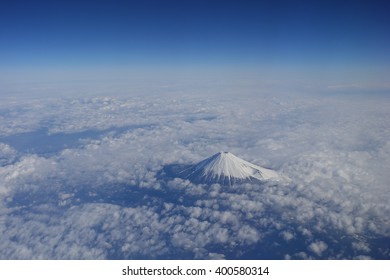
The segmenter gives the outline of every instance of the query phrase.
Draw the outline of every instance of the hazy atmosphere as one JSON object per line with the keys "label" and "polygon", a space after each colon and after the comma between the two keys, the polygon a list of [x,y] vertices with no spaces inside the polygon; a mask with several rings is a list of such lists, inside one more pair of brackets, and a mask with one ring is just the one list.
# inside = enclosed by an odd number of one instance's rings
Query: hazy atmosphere
{"label": "hazy atmosphere", "polygon": [[[390,71],[390,5],[382,1],[41,1],[0,1],[0,259],[390,259],[390,83],[388,79]],[[218,170],[218,178],[230,172],[229,183],[204,181],[168,172],[175,165],[203,170],[205,163],[211,175]],[[284,179],[262,178],[245,181],[244,171],[233,169],[249,163],[254,166],[274,172]],[[205,160],[221,151],[234,153],[233,162]],[[239,180],[231,174],[240,174]]]}

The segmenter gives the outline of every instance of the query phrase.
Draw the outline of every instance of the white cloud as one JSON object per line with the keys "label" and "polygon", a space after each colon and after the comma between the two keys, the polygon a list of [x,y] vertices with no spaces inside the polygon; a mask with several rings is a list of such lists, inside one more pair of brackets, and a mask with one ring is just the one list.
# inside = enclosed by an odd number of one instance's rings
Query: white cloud
{"label": "white cloud", "polygon": [[[0,255],[4,258],[62,258],[66,259],[131,258],[238,258],[242,257],[265,258],[272,252],[278,258],[388,258],[377,250],[377,240],[390,237],[388,175],[390,163],[389,101],[379,97],[348,100],[336,97],[268,96],[263,94],[239,97],[230,94],[226,96],[191,96],[169,95],[162,97],[149,96],[65,98],[10,101],[2,104],[0,131],[0,207]],[[166,180],[158,176],[164,165],[194,163],[221,150],[228,150],[248,161],[277,170],[293,180],[289,184],[237,185],[231,187],[198,185],[179,178]],[[23,132],[34,132],[45,128],[39,139],[49,145],[56,133],[73,140],[72,144],[65,142],[49,153],[42,153],[13,144]],[[344,245],[338,244],[342,236]]]}
{"label": "white cloud", "polygon": [[260,240],[260,235],[258,231],[256,229],[249,226],[245,226],[241,227],[238,233],[239,241],[247,244],[251,244],[255,243]]}
{"label": "white cloud", "polygon": [[11,164],[16,160],[17,156],[17,151],[10,146],[6,144],[2,143],[0,143],[0,166],[4,166],[10,164]]}
{"label": "white cloud", "polygon": [[311,243],[308,247],[310,251],[314,252],[317,256],[321,256],[323,253],[328,247],[328,245],[322,241],[319,241]]}
{"label": "white cloud", "polygon": [[282,232],[281,233],[281,234],[283,238],[285,241],[289,241],[293,239],[294,238],[294,234],[292,232],[288,231],[284,231]]}

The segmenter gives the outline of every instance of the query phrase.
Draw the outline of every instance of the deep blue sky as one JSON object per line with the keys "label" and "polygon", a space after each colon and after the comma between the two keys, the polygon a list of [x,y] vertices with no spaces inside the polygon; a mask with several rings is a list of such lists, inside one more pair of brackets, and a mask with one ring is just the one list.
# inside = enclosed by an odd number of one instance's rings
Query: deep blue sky
{"label": "deep blue sky", "polygon": [[16,73],[20,71],[49,71],[53,69],[94,69],[99,68],[116,69],[158,68],[171,67],[200,68],[246,67],[304,69],[328,68],[341,69],[364,69],[386,72],[390,63],[390,1],[301,1],[255,0],[220,1],[216,0],[178,1],[127,0],[91,1],[38,1],[0,0],[0,70]]}

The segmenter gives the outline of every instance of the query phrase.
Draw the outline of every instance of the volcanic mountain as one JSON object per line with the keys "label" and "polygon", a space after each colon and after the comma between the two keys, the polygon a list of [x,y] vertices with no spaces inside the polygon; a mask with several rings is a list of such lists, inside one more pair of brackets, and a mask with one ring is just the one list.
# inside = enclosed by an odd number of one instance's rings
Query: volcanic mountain
{"label": "volcanic mountain", "polygon": [[262,182],[268,180],[281,180],[282,176],[278,175],[275,171],[255,165],[240,158],[229,152],[220,152],[196,164],[187,166],[180,168],[174,168],[173,172],[180,178],[187,179],[195,183],[208,183],[206,184],[218,183],[224,185],[233,185],[234,183],[255,182]]}

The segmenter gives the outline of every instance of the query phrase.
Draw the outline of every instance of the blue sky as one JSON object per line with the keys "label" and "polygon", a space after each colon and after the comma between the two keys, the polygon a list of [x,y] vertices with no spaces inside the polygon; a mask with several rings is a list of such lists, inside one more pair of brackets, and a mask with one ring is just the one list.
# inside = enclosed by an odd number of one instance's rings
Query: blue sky
{"label": "blue sky", "polygon": [[244,69],[265,69],[272,68],[308,72],[324,69],[328,71],[360,71],[364,74],[373,71],[387,77],[390,58],[389,20],[390,5],[384,1],[181,1],[132,1],[7,1],[1,0],[0,5],[0,71],[18,73],[48,72],[56,70],[81,71],[124,69],[211,69],[239,68]]}

